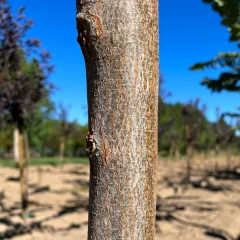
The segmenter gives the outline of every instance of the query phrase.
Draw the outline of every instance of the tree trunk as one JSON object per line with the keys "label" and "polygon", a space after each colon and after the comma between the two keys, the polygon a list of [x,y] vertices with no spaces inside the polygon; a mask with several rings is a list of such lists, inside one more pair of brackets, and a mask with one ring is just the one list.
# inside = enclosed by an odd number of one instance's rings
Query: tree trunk
{"label": "tree trunk", "polygon": [[204,149],[203,152],[203,158],[205,161],[208,157],[209,151],[206,149]]}
{"label": "tree trunk", "polygon": [[89,154],[90,164],[89,226],[88,231],[88,239],[94,240],[103,239],[134,239],[138,240],[143,239],[150,240],[155,238],[156,180],[156,174],[158,155],[157,133],[158,79],[158,0],[152,0],[145,1],[139,0],[94,0],[77,0],[77,17],[78,39],[86,62],[89,118],[89,132],[87,138],[87,150]]}
{"label": "tree trunk", "polygon": [[174,140],[172,139],[170,139],[170,145],[169,154],[170,158],[174,159],[172,158],[174,158],[175,147]]}
{"label": "tree trunk", "polygon": [[220,147],[218,143],[216,143],[215,146],[215,157],[217,157],[218,156],[220,151]]}
{"label": "tree trunk", "polygon": [[192,167],[191,164],[193,158],[194,152],[194,150],[192,140],[191,133],[191,129],[189,125],[186,125],[186,146],[187,144],[186,149],[186,183],[190,184],[191,172]]}
{"label": "tree trunk", "polygon": [[24,143],[25,155],[25,159],[27,163],[27,167],[29,165],[30,157],[30,151],[29,146],[28,135],[26,131],[24,134]]}
{"label": "tree trunk", "polygon": [[13,137],[13,148],[14,158],[15,162],[19,162],[19,131],[17,127],[14,128]]}
{"label": "tree trunk", "polygon": [[37,165],[38,179],[38,185],[42,184],[41,183],[42,177],[42,171],[40,159],[40,155],[37,159]]}
{"label": "tree trunk", "polygon": [[19,131],[19,160],[20,178],[20,190],[21,194],[22,210],[22,216],[24,220],[25,220],[27,216],[28,200],[28,193],[27,174],[27,163],[24,148],[24,142],[23,135],[21,131]]}
{"label": "tree trunk", "polygon": [[170,149],[169,154],[172,159],[179,159],[180,157],[179,149],[177,144],[176,140],[172,139],[170,141]]}
{"label": "tree trunk", "polygon": [[178,146],[176,142],[176,147],[175,152],[174,156],[175,154],[175,159],[180,159],[180,151]]}
{"label": "tree trunk", "polygon": [[62,164],[64,160],[65,145],[65,137],[63,136],[61,137],[60,138],[60,158]]}
{"label": "tree trunk", "polygon": [[230,170],[231,170],[232,166],[232,158],[231,151],[230,147],[227,147],[226,149],[226,153],[227,165],[227,169]]}

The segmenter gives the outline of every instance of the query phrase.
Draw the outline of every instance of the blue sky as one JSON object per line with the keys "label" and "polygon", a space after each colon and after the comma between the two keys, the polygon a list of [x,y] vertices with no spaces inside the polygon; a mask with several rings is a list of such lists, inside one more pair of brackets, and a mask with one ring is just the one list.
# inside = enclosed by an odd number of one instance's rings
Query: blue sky
{"label": "blue sky", "polygon": [[[196,72],[189,71],[189,67],[196,62],[208,60],[215,56],[218,52],[231,51],[237,51],[236,44],[228,42],[228,36],[227,28],[220,25],[220,18],[216,13],[212,11],[209,5],[203,4],[201,0],[161,0],[160,5],[159,17],[160,25],[160,68],[164,78],[164,88],[173,93],[172,96],[166,100],[172,102],[186,102],[197,97],[201,98],[201,102],[208,105],[207,117],[213,121],[215,118],[215,107],[220,107],[221,111],[235,111],[239,105],[239,93],[212,93],[206,87],[199,85],[204,76],[217,77],[220,71],[207,70]],[[76,31],[75,21],[76,15],[75,0],[66,1],[52,0],[8,0],[15,10],[21,6],[26,6],[25,14],[34,21],[34,26],[29,32],[29,36],[40,39],[44,48],[51,52],[52,56],[52,62],[56,67],[55,72],[51,75],[50,80],[59,88],[52,95],[52,99],[57,103],[61,102],[66,106],[70,106],[70,120],[77,119],[79,123],[84,124],[87,122],[86,95],[86,89],[85,66],[81,51],[76,41],[77,32]]]}

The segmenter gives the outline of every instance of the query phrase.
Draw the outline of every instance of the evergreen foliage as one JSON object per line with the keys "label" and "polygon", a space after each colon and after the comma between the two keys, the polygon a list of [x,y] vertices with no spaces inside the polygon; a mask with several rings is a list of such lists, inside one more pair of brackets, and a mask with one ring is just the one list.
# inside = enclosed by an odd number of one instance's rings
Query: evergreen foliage
{"label": "evergreen foliage", "polygon": [[[220,53],[214,58],[209,61],[202,62],[194,64],[190,69],[193,70],[201,70],[207,68],[212,68],[214,69],[219,68],[223,68],[224,72],[216,79],[209,78],[207,77],[203,79],[202,84],[206,86],[213,91],[220,92],[224,90],[228,91],[239,92],[240,90],[240,52],[227,52],[225,53]],[[229,31],[230,35],[229,41],[238,42],[238,48],[240,48],[240,0],[203,0],[204,3],[211,4],[213,10],[219,14],[222,19],[221,24],[227,27]]]}

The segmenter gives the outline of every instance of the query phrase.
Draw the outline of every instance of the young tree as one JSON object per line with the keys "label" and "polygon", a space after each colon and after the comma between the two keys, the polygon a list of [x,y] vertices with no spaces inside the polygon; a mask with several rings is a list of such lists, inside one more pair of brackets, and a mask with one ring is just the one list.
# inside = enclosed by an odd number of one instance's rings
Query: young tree
{"label": "young tree", "polygon": [[200,132],[200,129],[201,121],[204,117],[203,114],[199,109],[199,104],[200,100],[201,99],[197,98],[193,101],[191,101],[187,104],[183,106],[182,112],[183,116],[183,120],[185,127],[185,133],[186,153],[186,182],[189,183],[190,181],[192,165],[192,160],[194,156],[196,150],[195,148],[196,140]]}
{"label": "young tree", "polygon": [[59,156],[62,163],[63,163],[64,159],[65,150],[67,141],[69,137],[74,130],[75,124],[75,122],[68,122],[68,111],[67,107],[64,107],[63,104],[59,104],[59,112],[58,116],[60,124],[59,129],[60,141],[59,152]]}
{"label": "young tree", "polygon": [[89,132],[87,138],[87,146],[90,162],[90,190],[88,239],[154,239],[155,233],[156,185],[156,172],[158,156],[157,148],[158,68],[158,0],[141,1],[137,0],[107,1],[98,0],[94,1],[84,0],[77,0],[77,18],[78,40],[86,62],[89,120]]}
{"label": "young tree", "polygon": [[228,167],[230,167],[231,163],[231,157],[230,148],[231,148],[233,144],[233,140],[235,135],[235,131],[233,127],[226,122],[225,117],[229,115],[227,114],[220,114],[220,109],[218,108],[216,108],[216,118],[217,120],[213,125],[216,135],[215,142],[215,156],[218,156],[220,152],[221,151],[225,151],[227,159]]}
{"label": "young tree", "polygon": [[172,95],[172,94],[165,89],[163,87],[163,83],[164,83],[162,74],[160,74],[159,81],[159,90],[158,109],[158,150],[160,150],[160,146],[163,145],[162,142],[164,136],[166,132],[168,132],[171,128],[172,127],[174,118],[171,116],[172,117],[167,117],[167,120],[163,115],[163,113],[167,106],[165,102],[166,99]]}
{"label": "young tree", "polygon": [[81,125],[76,124],[74,128],[74,131],[72,132],[70,137],[71,137],[69,144],[69,150],[71,154],[71,156],[79,157],[80,156],[86,156],[86,140],[85,138],[88,132],[88,126],[86,125],[81,126]]}
{"label": "young tree", "polygon": [[[20,8],[16,17],[15,18],[11,12],[11,8],[5,0],[0,0],[0,101],[2,111],[7,115],[11,116],[11,122],[18,128],[19,162],[21,191],[22,209],[22,215],[24,219],[27,215],[28,200],[27,181],[27,161],[26,140],[24,144],[24,139],[26,139],[26,120],[28,113],[32,111],[37,102],[41,99],[47,86],[46,78],[53,67],[47,63],[50,56],[48,52],[43,52],[40,47],[40,42],[36,39],[25,39],[24,37],[27,30],[32,26],[32,21],[27,20],[23,12],[24,8]],[[31,74],[26,69],[30,64],[34,70]],[[34,53],[34,58],[27,60],[31,53]]]}
{"label": "young tree", "polygon": [[45,97],[38,102],[34,108],[28,115],[27,119],[26,119],[29,139],[29,143],[34,152],[37,152],[40,157],[43,153],[43,148],[49,134],[50,128],[53,127],[48,125],[49,121],[53,116],[55,112],[55,107],[54,103],[50,100],[49,92],[46,92]]}

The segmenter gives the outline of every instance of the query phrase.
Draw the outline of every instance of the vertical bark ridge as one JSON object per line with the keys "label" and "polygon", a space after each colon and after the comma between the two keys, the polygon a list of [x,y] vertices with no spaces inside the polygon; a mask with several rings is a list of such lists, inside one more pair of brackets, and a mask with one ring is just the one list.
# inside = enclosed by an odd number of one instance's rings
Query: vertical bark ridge
{"label": "vertical bark ridge", "polygon": [[89,151],[91,173],[90,180],[90,194],[89,227],[88,239],[123,239],[150,240],[155,238],[155,208],[157,153],[157,116],[158,80],[158,0],[123,0],[119,1],[97,0],[77,0],[77,15],[78,39],[86,62],[89,116],[89,134],[87,140],[91,150]]}

